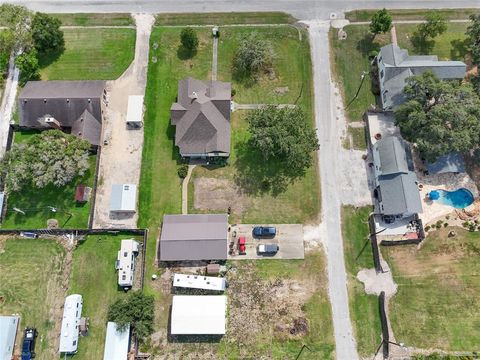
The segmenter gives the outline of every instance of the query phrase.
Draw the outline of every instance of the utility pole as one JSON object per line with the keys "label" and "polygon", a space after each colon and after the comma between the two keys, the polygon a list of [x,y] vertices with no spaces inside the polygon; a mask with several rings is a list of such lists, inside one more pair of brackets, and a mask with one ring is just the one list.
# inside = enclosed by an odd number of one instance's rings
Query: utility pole
{"label": "utility pole", "polygon": [[349,102],[345,108],[345,110],[355,101],[358,96],[361,89],[363,85],[365,77],[369,74],[368,73],[367,71],[363,71],[361,75],[361,81],[356,93],[352,100]]}

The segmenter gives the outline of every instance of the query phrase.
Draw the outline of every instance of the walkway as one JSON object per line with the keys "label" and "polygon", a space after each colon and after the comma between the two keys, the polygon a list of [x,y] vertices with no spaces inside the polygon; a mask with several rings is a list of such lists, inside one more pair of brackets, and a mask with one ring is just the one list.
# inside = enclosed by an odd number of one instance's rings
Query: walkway
{"label": "walkway", "polygon": [[273,105],[279,108],[294,108],[297,106],[293,104],[241,104],[233,102],[232,103],[232,111],[239,110],[254,110],[263,108],[269,106]]}
{"label": "walkway", "polygon": [[218,54],[218,36],[214,36],[213,41],[213,51],[212,68],[212,72],[211,77],[213,81],[216,81],[217,79],[217,74]]}
{"label": "walkway", "polygon": [[6,150],[7,143],[10,124],[12,117],[13,110],[15,105],[15,101],[17,92],[19,75],[19,70],[14,64],[14,58],[15,57],[11,56],[9,64],[8,75],[7,81],[6,81],[0,108],[0,158],[3,158]]}
{"label": "walkway", "polygon": [[339,155],[342,149],[339,133],[334,95],[334,87],[330,73],[329,41],[328,37],[329,29],[329,22],[308,22],[314,75],[315,116],[317,129],[317,135],[320,143],[319,162],[321,185],[322,213],[321,236],[325,244],[328,266],[329,290],[330,301],[332,308],[332,313],[336,346],[336,357],[340,360],[357,360],[358,356],[350,318],[346,276],[341,228],[341,198],[339,182],[340,171],[339,167],[341,163]]}
{"label": "walkway", "polygon": [[188,186],[193,170],[196,166],[197,165],[188,165],[188,169],[187,176],[183,179],[182,186],[182,214],[188,214]]}
{"label": "walkway", "polygon": [[108,139],[108,145],[102,146],[98,179],[93,227],[98,228],[120,227],[125,228],[136,228],[138,215],[134,214],[119,216],[112,215],[109,210],[112,184],[139,184],[143,144],[143,129],[131,130],[127,129],[125,119],[127,110],[128,96],[133,95],[145,95],[149,54],[149,40],[154,17],[150,15],[134,14],[137,27],[136,35],[135,56],[133,61],[119,79],[107,82],[108,106],[104,109],[103,130],[103,139]]}

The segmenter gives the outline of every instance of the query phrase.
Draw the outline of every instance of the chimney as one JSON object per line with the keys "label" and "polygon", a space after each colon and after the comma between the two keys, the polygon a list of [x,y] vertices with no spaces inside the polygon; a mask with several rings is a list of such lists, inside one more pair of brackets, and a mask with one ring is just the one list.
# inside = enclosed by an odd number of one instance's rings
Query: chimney
{"label": "chimney", "polygon": [[55,118],[50,115],[45,115],[44,120],[45,124],[49,126],[54,129],[61,129],[61,126],[59,122]]}
{"label": "chimney", "polygon": [[215,97],[216,92],[214,87],[213,82],[210,82],[209,86],[207,87],[206,94],[209,98],[211,98]]}

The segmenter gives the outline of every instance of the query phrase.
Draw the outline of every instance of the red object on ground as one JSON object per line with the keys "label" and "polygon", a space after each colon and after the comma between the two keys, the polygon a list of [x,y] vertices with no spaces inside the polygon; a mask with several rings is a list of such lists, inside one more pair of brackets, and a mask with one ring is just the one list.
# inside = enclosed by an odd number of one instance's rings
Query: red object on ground
{"label": "red object on ground", "polygon": [[84,202],[85,200],[85,190],[86,186],[82,184],[81,184],[76,187],[75,197],[75,201],[80,202]]}
{"label": "red object on ground", "polygon": [[244,236],[240,236],[238,241],[239,253],[244,254],[246,251],[246,238]]}

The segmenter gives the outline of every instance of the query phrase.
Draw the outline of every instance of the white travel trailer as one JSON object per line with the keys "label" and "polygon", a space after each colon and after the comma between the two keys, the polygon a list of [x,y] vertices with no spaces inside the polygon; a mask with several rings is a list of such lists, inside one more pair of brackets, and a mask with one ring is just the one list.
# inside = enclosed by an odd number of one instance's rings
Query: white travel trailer
{"label": "white travel trailer", "polygon": [[174,274],[173,285],[175,287],[187,288],[208,290],[225,291],[227,286],[227,282],[225,278],[218,277],[214,277],[199,275],[194,275],[178,274]]}
{"label": "white travel trailer", "polygon": [[126,120],[127,125],[129,129],[140,129],[143,125],[143,113],[144,109],[143,102],[144,99],[142,95],[132,95],[128,97],[128,102]]}
{"label": "white travel trailer", "polygon": [[72,354],[77,353],[79,333],[79,325],[82,312],[83,302],[82,296],[78,294],[74,294],[66,297],[64,307],[61,330],[59,352],[67,354]]}
{"label": "white travel trailer", "polygon": [[118,252],[116,263],[116,268],[118,271],[118,285],[126,290],[132,287],[133,283],[135,267],[135,261],[139,251],[139,243],[132,239],[125,239],[121,241],[121,248]]}

